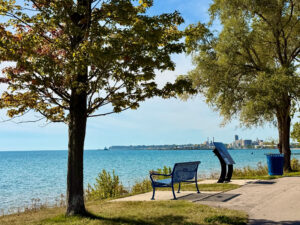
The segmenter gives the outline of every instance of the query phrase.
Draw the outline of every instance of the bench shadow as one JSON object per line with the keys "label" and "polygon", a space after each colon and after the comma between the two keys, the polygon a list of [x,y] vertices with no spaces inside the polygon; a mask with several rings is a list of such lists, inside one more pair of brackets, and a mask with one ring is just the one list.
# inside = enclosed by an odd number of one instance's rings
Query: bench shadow
{"label": "bench shadow", "polygon": [[185,196],[179,197],[177,198],[181,200],[193,201],[191,202],[208,201],[221,202],[225,202],[230,201],[230,200],[239,196],[240,196],[240,194],[236,194],[220,193],[209,194],[207,193],[201,193],[199,194],[189,194]]}
{"label": "bench shadow", "polygon": [[251,225],[300,225],[300,221],[282,221],[278,222],[270,220],[256,219],[250,219],[248,224]]}
{"label": "bench shadow", "polygon": [[273,184],[277,182],[273,181],[268,181],[258,180],[260,181],[256,181],[251,184]]}

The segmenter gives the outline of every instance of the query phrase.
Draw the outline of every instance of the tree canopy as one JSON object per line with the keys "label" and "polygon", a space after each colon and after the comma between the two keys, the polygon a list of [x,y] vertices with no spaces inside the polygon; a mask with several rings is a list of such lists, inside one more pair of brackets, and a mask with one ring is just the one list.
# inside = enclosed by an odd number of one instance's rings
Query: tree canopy
{"label": "tree canopy", "polygon": [[[17,62],[16,66],[7,67],[4,71],[9,81],[9,89],[1,96],[5,107],[11,107],[7,114],[12,117],[21,114],[30,109],[34,109],[50,121],[57,122],[68,122],[68,111],[70,107],[71,89],[85,90],[88,96],[87,103],[87,117],[97,116],[96,110],[105,105],[112,104],[114,113],[129,108],[134,109],[139,106],[139,102],[155,95],[162,95],[164,90],[158,89],[154,81],[156,70],[173,70],[175,66],[170,57],[170,53],[181,53],[184,44],[177,42],[182,36],[176,27],[184,21],[177,12],[150,17],[145,14],[147,8],[151,7],[153,1],[142,1],[136,6],[129,0],[117,1],[83,1],[82,5],[73,1],[40,1],[28,1],[28,5],[20,6],[13,5],[7,8],[7,1],[1,1],[3,15],[11,18],[8,22],[0,24],[2,37],[0,42],[2,61],[10,61]],[[78,81],[79,74],[87,74],[85,83]],[[85,4],[91,4],[87,10]],[[26,9],[32,6],[33,10]]]}
{"label": "tree canopy", "polygon": [[189,72],[188,77],[192,79],[195,86],[206,97],[206,101],[217,109],[227,122],[235,116],[246,126],[261,125],[268,121],[277,125],[279,134],[279,147],[286,155],[285,169],[290,169],[289,161],[290,155],[289,139],[290,125],[290,119],[296,109],[295,104],[298,100],[300,95],[299,65],[300,41],[299,37],[300,27],[300,2],[291,0],[266,1],[256,0],[215,0],[209,9],[211,17],[210,25],[217,20],[221,22],[222,30],[214,33],[210,27],[201,23],[189,26],[186,30],[187,38],[188,52],[193,54],[193,61],[196,68]]}

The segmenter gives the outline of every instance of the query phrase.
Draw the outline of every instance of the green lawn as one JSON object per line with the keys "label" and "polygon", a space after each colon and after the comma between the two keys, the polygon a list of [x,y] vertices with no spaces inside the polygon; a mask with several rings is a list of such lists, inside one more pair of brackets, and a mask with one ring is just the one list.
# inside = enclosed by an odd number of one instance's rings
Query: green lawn
{"label": "green lawn", "polygon": [[35,212],[22,213],[18,215],[12,215],[0,217],[0,224],[3,225],[112,225],[116,224],[141,225],[194,225],[207,224],[230,225],[228,224],[239,225],[246,224],[247,220],[247,215],[243,212],[236,211],[218,208],[213,208],[185,201],[161,201],[139,202],[118,202],[96,201],[87,203],[87,209],[91,212],[90,216],[85,218],[79,217],[69,217],[67,218],[63,215],[64,209],[59,208],[51,209],[45,209]]}
{"label": "green lawn", "polygon": [[285,173],[281,176],[271,176],[267,174],[265,175],[259,175],[251,174],[249,175],[245,174],[240,176],[234,175],[232,179],[254,179],[267,180],[280,178],[284,177],[299,176],[300,176],[300,171],[295,171],[293,172],[283,172]]}
{"label": "green lawn", "polygon": [[[227,191],[235,189],[240,187],[240,185],[227,183],[215,183],[213,184],[198,184],[198,187],[200,191]],[[183,184],[181,188],[182,191],[196,191],[196,189],[195,184]],[[178,185],[175,185],[175,190],[177,190]],[[166,188],[162,188],[158,190],[163,190]]]}

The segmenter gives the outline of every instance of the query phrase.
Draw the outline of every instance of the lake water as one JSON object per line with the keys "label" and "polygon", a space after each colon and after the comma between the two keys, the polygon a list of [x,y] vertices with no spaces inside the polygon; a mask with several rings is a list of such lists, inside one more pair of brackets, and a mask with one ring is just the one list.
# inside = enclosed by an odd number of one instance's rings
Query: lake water
{"label": "lake water", "polygon": [[[0,152],[0,213],[16,210],[17,208],[30,205],[33,198],[40,198],[41,202],[54,203],[56,198],[65,193],[66,189],[67,163],[67,151],[11,151],[9,152]],[[176,162],[195,161],[201,161],[198,171],[199,176],[220,171],[220,165],[217,158],[212,152],[212,150],[170,150],[163,151],[141,150],[137,151],[131,150],[95,151],[90,151],[85,151],[84,158],[84,178],[85,188],[88,183],[93,184],[98,173],[105,169],[110,172],[114,169],[125,187],[130,187],[137,181],[141,180],[148,177],[148,171],[153,169],[162,168],[164,165],[172,167]],[[277,150],[229,150],[236,163],[235,167],[256,166],[259,161],[266,165],[266,158],[265,154],[270,152],[277,153]],[[300,159],[300,154],[293,157]],[[300,150],[294,150],[295,153],[300,153]]]}

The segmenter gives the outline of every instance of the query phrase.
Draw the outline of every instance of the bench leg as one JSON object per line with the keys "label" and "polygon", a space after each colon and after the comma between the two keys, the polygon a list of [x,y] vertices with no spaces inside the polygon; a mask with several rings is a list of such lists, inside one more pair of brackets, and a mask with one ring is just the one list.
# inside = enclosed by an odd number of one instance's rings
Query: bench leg
{"label": "bench leg", "polygon": [[172,189],[174,200],[177,200],[174,190],[174,185],[172,183]]}
{"label": "bench leg", "polygon": [[197,177],[197,175],[195,181],[197,192],[198,193],[200,193],[198,186]]}
{"label": "bench leg", "polygon": [[180,193],[181,183],[179,183],[178,192],[176,193]]}
{"label": "bench leg", "polygon": [[155,193],[155,187],[153,187],[153,194],[151,200],[156,200],[154,199]]}

